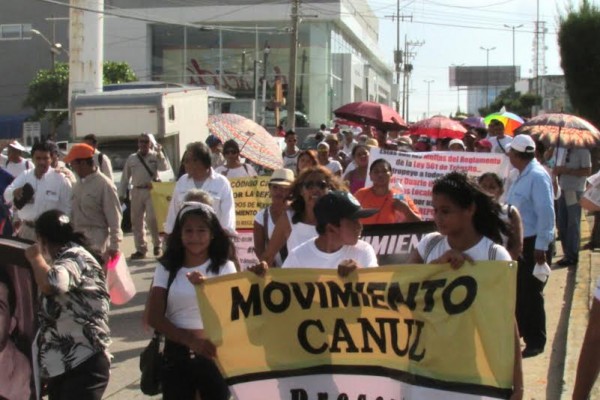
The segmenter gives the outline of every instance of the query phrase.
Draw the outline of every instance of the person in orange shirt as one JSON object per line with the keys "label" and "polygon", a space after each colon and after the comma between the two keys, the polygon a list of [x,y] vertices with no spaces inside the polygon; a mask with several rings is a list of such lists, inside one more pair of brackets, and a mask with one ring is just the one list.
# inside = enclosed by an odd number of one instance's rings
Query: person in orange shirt
{"label": "person in orange shirt", "polygon": [[373,184],[373,186],[358,190],[355,195],[363,208],[376,208],[380,211],[371,217],[361,219],[361,223],[365,225],[372,224],[386,224],[408,222],[416,222],[421,221],[421,216],[416,206],[412,200],[407,194],[399,193],[395,190],[390,188],[390,182],[392,174],[391,165],[384,159],[378,159],[372,163],[368,173]]}

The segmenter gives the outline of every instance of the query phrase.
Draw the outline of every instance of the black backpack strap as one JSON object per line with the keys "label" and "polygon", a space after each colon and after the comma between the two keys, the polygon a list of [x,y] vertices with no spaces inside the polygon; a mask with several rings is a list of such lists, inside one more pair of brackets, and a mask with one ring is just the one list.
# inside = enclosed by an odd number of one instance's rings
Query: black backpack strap
{"label": "black backpack strap", "polygon": [[99,152],[98,155],[98,166],[100,170],[103,164],[103,157],[104,157],[103,153]]}
{"label": "black backpack strap", "polygon": [[138,153],[136,153],[138,158],[144,167],[146,169],[152,180],[154,180],[156,179],[154,175],[146,163],[143,157]]}

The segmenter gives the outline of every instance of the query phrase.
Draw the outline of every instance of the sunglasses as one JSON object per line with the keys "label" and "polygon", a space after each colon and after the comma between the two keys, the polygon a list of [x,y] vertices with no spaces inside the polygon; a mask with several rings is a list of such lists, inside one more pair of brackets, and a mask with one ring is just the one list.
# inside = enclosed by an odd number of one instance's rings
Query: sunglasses
{"label": "sunglasses", "polygon": [[237,155],[239,152],[235,150],[227,150],[222,153],[226,155],[228,154]]}
{"label": "sunglasses", "polygon": [[315,187],[322,190],[323,190],[329,187],[326,181],[322,180],[320,181],[307,181],[303,183],[303,187],[306,189],[311,189]]}

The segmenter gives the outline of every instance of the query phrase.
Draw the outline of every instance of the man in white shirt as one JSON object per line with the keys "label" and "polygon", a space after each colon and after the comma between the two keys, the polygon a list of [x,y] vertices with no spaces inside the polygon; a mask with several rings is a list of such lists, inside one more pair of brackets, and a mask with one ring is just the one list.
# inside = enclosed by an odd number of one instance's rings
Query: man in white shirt
{"label": "man in white shirt", "polygon": [[25,171],[29,170],[34,167],[32,162],[22,157],[22,154],[25,149],[18,141],[14,140],[9,143],[7,151],[9,156],[0,155],[0,163],[2,167],[8,172],[15,177]]}
{"label": "man in white shirt", "polygon": [[337,268],[341,275],[345,275],[358,267],[363,268],[378,266],[376,255],[371,245],[359,239],[362,229],[360,218],[365,218],[373,215],[379,210],[373,209],[362,209],[359,202],[350,193],[342,191],[332,191],[319,199],[315,205],[314,211],[317,222],[316,228],[318,236],[293,249],[283,263],[282,268]]}
{"label": "man in white shirt", "polygon": [[57,209],[70,216],[71,211],[72,192],[71,185],[66,177],[51,167],[51,146],[46,142],[34,144],[32,151],[34,168],[19,175],[5,190],[4,197],[7,202],[14,203],[19,208],[19,216],[22,222],[17,236],[25,239],[36,240],[34,224],[39,215],[48,210]]}
{"label": "man in white shirt", "polygon": [[500,120],[492,119],[488,127],[488,139],[492,144],[492,153],[496,153],[507,154],[508,150],[507,146],[512,142],[512,138],[505,135],[504,130],[505,128],[503,123]]}
{"label": "man in white shirt", "polygon": [[187,173],[178,180],[175,187],[169,207],[164,229],[167,234],[171,233],[175,224],[176,217],[184,201],[185,195],[190,189],[201,189],[210,194],[213,200],[213,208],[222,227],[231,233],[235,232],[236,225],[235,214],[235,207],[231,185],[226,177],[216,172],[211,166],[211,156],[209,147],[201,142],[194,142],[187,145],[184,161]]}

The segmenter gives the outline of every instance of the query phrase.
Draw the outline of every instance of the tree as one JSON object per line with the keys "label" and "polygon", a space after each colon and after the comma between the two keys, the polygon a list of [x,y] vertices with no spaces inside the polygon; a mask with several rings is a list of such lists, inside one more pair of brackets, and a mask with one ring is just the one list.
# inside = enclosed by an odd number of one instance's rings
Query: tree
{"label": "tree", "polygon": [[484,116],[494,112],[498,112],[504,106],[506,110],[523,117],[531,117],[532,106],[541,104],[541,97],[531,93],[521,94],[520,92],[516,92],[512,86],[502,91],[488,107],[483,107],[478,110],[480,114]]}
{"label": "tree", "polygon": [[571,5],[567,10],[567,14],[559,17],[559,26],[558,41],[561,58],[561,66],[564,72],[567,89],[571,102],[576,113],[591,122],[596,126],[600,127],[600,84],[600,39],[600,8],[587,0],[583,0],[577,11]]}
{"label": "tree", "polygon": [[[40,120],[47,119],[50,123],[51,129],[50,136],[54,138],[57,128],[68,118],[68,112],[64,111],[45,111],[49,109],[68,109],[68,93],[69,67],[67,63],[56,62],[54,68],[49,70],[45,69],[39,70],[33,80],[29,83],[27,96],[23,104],[24,107],[31,107],[34,111],[32,118],[35,120]],[[129,82],[137,80],[135,74],[127,63],[107,61],[103,65],[104,84]]]}

